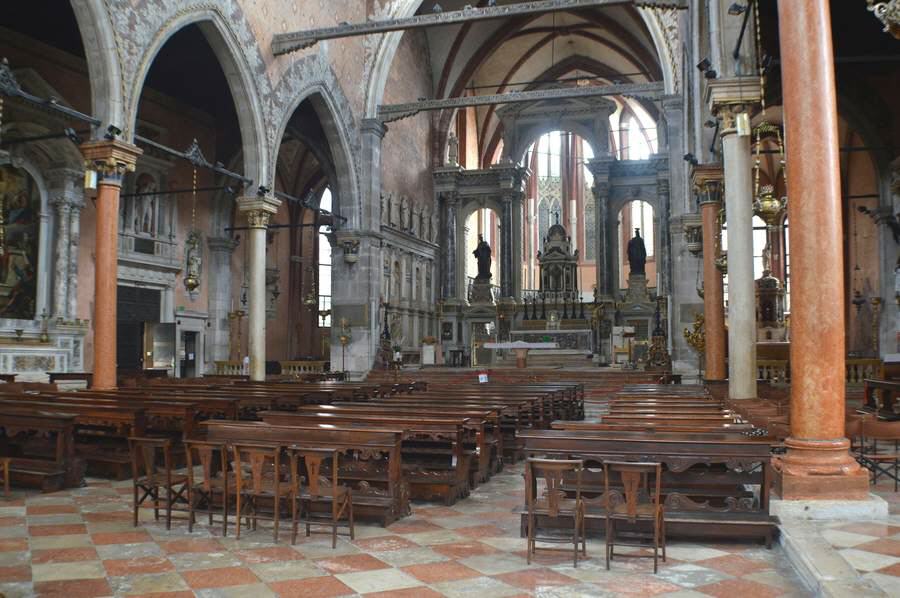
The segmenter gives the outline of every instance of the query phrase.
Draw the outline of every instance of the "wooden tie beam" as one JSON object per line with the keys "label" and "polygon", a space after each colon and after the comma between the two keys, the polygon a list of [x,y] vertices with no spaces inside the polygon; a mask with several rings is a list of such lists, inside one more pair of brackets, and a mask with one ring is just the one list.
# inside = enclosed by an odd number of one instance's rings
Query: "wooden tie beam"
{"label": "wooden tie beam", "polygon": [[446,109],[457,109],[475,106],[585,98],[616,95],[642,98],[651,100],[658,99],[664,89],[662,83],[635,83],[598,86],[570,87],[532,90],[489,95],[482,95],[423,100],[412,103],[379,105],[377,113],[377,119],[385,123],[403,119],[425,111],[438,111]]}
{"label": "wooden tie beam", "polygon": [[308,48],[323,40],[359,36],[397,31],[503,18],[525,15],[557,12],[625,4],[632,4],[637,7],[654,8],[687,9],[687,0],[540,0],[480,8],[468,6],[462,10],[432,13],[393,19],[381,19],[352,24],[344,22],[336,26],[281,34],[277,34],[273,37],[272,48],[273,54],[277,56]]}

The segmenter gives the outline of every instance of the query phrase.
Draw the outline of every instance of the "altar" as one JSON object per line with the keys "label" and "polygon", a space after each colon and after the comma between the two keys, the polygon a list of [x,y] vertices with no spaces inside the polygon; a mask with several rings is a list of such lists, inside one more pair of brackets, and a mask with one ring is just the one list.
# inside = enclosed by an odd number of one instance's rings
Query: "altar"
{"label": "altar", "polygon": [[593,331],[589,329],[551,329],[547,330],[516,330],[510,331],[510,340],[514,342],[537,343],[551,343],[556,345],[556,349],[582,352],[586,354],[593,353]]}
{"label": "altar", "polygon": [[516,356],[516,368],[527,368],[527,357],[529,350],[533,349],[544,350],[558,349],[558,344],[554,342],[534,342],[516,341],[514,342],[492,342],[484,343],[483,347],[486,349],[499,350],[511,350],[515,352]]}

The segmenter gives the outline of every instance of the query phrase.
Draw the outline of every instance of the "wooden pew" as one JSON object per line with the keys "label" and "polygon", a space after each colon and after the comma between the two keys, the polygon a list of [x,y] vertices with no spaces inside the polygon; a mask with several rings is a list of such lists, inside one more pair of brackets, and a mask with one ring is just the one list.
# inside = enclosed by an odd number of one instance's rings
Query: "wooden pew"
{"label": "wooden pew", "polygon": [[377,402],[364,402],[362,403],[342,403],[327,405],[311,405],[300,407],[297,412],[312,413],[316,412],[329,413],[371,415],[382,416],[387,415],[394,416],[461,417],[466,418],[466,427],[474,431],[477,436],[472,447],[466,445],[466,449],[474,449],[478,457],[477,469],[478,475],[476,482],[486,481],[492,473],[502,468],[502,438],[499,409],[460,409],[391,404],[387,405]]}
{"label": "wooden pew", "polygon": [[[769,546],[778,521],[769,514],[769,491],[771,484],[771,446],[768,440],[716,433],[700,434],[661,432],[650,434],[643,432],[592,430],[531,430],[522,433],[528,456],[586,459],[589,467],[597,466],[605,460],[627,461],[632,460],[661,462],[664,466],[663,490],[665,497],[667,531],[673,535],[692,535],[706,537],[741,537],[762,538]],[[589,529],[602,529],[604,520],[602,488],[598,485],[587,496],[587,516]],[[747,487],[755,487],[759,498],[747,492]],[[614,502],[622,498],[620,493],[610,497]]]}
{"label": "wooden pew", "polygon": [[196,412],[194,403],[182,401],[162,400],[146,400],[127,395],[118,396],[107,394],[94,394],[89,391],[74,393],[44,393],[33,395],[35,400],[45,400],[59,404],[61,408],[70,403],[81,403],[90,402],[91,404],[145,409],[146,418],[146,428],[144,434],[151,436],[171,436],[176,439],[192,438],[195,434]]}
{"label": "wooden pew", "polygon": [[144,436],[146,432],[146,414],[144,408],[97,404],[90,401],[60,403],[49,397],[25,394],[23,395],[0,395],[0,410],[10,407],[23,407],[68,413],[75,416],[75,436],[77,455],[85,459],[88,466],[88,473],[95,475],[110,475],[118,479],[126,479],[130,474],[130,459],[127,448],[127,437],[132,436]]}
{"label": "wooden pew", "polygon": [[308,425],[329,424],[340,428],[373,427],[383,427],[403,430],[402,452],[404,467],[404,478],[409,484],[411,498],[428,500],[440,497],[447,506],[470,494],[469,474],[476,453],[465,450],[464,441],[468,419],[459,417],[449,418],[349,414],[329,413],[266,412],[261,415],[263,423],[277,425]]}
{"label": "wooden pew", "polygon": [[900,415],[895,410],[895,405],[897,401],[897,397],[900,392],[900,383],[882,380],[866,379],[864,382],[864,405],[858,410],[863,413],[873,413],[877,414],[878,418],[890,421],[895,421],[900,419]]}
{"label": "wooden pew", "polygon": [[75,415],[37,408],[29,405],[20,406],[4,404],[0,406],[0,426],[5,434],[0,442],[3,456],[11,457],[10,472],[11,480],[15,485],[38,488],[43,492],[53,492],[69,487],[80,487],[85,469],[83,460],[76,459],[74,437]]}
{"label": "wooden pew", "polygon": [[557,421],[552,424],[551,429],[572,430],[642,431],[649,433],[664,432],[694,433],[699,434],[705,433],[745,435],[755,428],[749,423],[691,422],[670,422],[660,421],[631,423],[633,422],[624,422],[608,423],[600,421]]}
{"label": "wooden pew", "polygon": [[207,440],[231,443],[241,442],[264,443],[294,446],[338,448],[345,457],[339,474],[341,481],[352,487],[354,510],[356,518],[376,519],[385,526],[410,513],[408,484],[402,479],[402,465],[401,446],[403,433],[400,429],[366,428],[338,429],[326,425],[292,426],[274,425],[261,422],[206,421],[201,423]]}

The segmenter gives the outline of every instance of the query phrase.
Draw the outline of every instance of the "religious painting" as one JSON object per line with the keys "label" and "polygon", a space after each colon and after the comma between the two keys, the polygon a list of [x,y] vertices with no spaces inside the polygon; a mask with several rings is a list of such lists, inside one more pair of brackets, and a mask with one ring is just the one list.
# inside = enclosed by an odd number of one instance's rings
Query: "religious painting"
{"label": "religious painting", "polygon": [[34,319],[36,315],[37,277],[39,243],[40,193],[35,181],[24,169],[4,165],[0,169],[0,211],[2,218],[0,225],[0,318]]}

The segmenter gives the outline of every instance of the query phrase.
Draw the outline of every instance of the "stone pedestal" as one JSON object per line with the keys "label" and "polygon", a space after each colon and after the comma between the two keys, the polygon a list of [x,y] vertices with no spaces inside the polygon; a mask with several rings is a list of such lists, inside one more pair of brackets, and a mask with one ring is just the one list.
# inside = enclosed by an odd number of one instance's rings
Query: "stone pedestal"
{"label": "stone pedestal", "polygon": [[480,279],[476,278],[473,282],[470,300],[470,304],[493,304],[492,287],[490,279]]}
{"label": "stone pedestal", "polygon": [[628,280],[628,288],[626,293],[625,302],[629,304],[637,304],[650,303],[651,301],[647,285],[646,274],[630,274]]}

